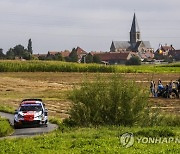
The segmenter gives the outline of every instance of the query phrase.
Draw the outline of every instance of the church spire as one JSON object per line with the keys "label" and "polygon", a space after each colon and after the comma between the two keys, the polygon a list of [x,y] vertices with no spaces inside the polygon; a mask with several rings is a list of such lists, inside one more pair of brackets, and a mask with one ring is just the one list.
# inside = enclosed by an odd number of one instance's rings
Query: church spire
{"label": "church spire", "polygon": [[130,41],[131,43],[135,43],[139,41],[140,41],[140,31],[137,20],[135,13],[134,14],[132,24],[130,32]]}

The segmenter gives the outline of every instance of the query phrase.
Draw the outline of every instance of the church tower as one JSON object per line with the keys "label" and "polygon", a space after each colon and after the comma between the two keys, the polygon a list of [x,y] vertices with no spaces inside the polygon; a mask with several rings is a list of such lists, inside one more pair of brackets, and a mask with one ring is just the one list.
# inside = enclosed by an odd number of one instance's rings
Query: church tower
{"label": "church tower", "polygon": [[135,13],[134,14],[134,15],[131,28],[130,33],[130,43],[134,46],[135,46],[137,42],[141,40],[140,31],[137,20]]}

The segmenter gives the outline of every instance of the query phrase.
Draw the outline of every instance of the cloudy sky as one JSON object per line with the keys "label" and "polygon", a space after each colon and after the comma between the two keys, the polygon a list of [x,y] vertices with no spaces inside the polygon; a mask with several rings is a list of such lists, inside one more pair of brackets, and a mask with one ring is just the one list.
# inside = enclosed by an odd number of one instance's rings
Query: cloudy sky
{"label": "cloudy sky", "polygon": [[175,48],[180,49],[180,0],[152,0],[148,1],[144,0],[0,0],[0,48],[3,48],[5,53],[10,47],[13,47],[18,44],[21,44],[26,47],[29,38],[32,38],[34,53],[46,53],[50,50],[54,50],[59,51],[67,49],[70,50],[74,47],[79,46],[88,51],[109,51],[112,40],[124,41],[129,40],[129,33],[132,21],[134,10],[136,14],[141,32],[142,40],[150,40],[152,47],[156,49],[160,43],[165,44],[172,44]]}

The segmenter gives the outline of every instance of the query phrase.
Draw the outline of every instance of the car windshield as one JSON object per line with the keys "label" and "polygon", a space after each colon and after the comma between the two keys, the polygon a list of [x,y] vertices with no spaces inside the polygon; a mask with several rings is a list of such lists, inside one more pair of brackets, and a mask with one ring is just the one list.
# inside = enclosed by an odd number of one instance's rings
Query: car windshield
{"label": "car windshield", "polygon": [[24,105],[26,106],[21,106],[20,109],[20,111],[41,111],[42,110],[42,106],[38,105],[39,106],[35,105]]}

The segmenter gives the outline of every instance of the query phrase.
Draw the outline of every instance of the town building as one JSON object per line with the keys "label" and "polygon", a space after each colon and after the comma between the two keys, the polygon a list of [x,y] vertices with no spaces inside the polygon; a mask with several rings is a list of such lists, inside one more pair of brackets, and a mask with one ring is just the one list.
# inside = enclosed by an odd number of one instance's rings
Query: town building
{"label": "town building", "polygon": [[174,45],[169,45],[165,44],[165,45],[160,44],[158,49],[156,50],[155,54],[160,54],[164,56],[167,56],[170,50],[171,51],[175,50],[176,49],[172,46]]}
{"label": "town building", "polygon": [[141,59],[142,60],[146,58],[151,58],[151,60],[154,56],[153,52],[154,52],[153,48],[151,46],[149,41],[145,41],[141,40],[141,34],[140,30],[135,13],[134,14],[134,15],[131,28],[130,31],[130,40],[128,41],[112,41],[111,47],[110,48],[110,52],[129,52],[131,51],[137,53],[137,54]]}
{"label": "town building", "polygon": [[116,64],[114,65],[119,64],[125,64],[127,60],[128,60],[132,57],[135,56],[133,52],[106,52],[102,53],[96,53],[95,55],[99,57],[102,63],[107,64],[113,65]]}
{"label": "town building", "polygon": [[[170,57],[171,57],[174,58],[172,57],[176,54],[174,54],[175,48],[174,49],[173,45],[169,45],[165,44],[165,45],[160,44],[158,49],[155,51],[154,56],[155,54],[155,59],[160,60],[164,60]],[[170,51],[171,54],[169,54]]]}
{"label": "town building", "polygon": [[81,63],[83,57],[87,55],[88,53],[86,51],[79,47],[78,46],[75,50],[78,57],[78,62]]}
{"label": "town building", "polygon": [[70,52],[69,50],[64,50],[66,51],[48,51],[47,57],[48,56],[54,56],[58,54],[59,54],[63,55],[61,56],[64,57],[64,58],[69,56]]}

